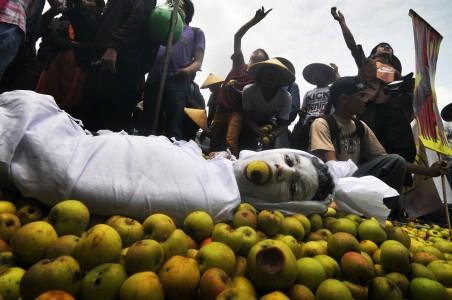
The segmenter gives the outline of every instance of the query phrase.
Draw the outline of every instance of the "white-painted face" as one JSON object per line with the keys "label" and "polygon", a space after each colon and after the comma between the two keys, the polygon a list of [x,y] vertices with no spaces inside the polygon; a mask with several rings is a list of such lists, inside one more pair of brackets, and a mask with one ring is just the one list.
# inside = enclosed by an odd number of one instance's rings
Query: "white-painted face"
{"label": "white-painted face", "polygon": [[279,151],[272,150],[268,151],[257,152],[252,155],[240,159],[234,163],[234,171],[241,195],[259,199],[268,202],[277,202],[302,201],[311,200],[316,193],[319,185],[318,173],[310,158],[296,154],[292,151],[284,150]]}

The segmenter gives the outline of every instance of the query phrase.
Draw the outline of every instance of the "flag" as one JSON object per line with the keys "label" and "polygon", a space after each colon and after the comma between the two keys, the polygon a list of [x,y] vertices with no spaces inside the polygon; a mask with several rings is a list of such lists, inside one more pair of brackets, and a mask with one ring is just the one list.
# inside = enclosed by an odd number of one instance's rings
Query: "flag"
{"label": "flag", "polygon": [[419,137],[424,146],[434,151],[448,155],[452,155],[452,150],[448,143],[437,105],[436,93],[434,88],[437,60],[442,37],[438,32],[415,12],[412,10],[408,11],[412,19],[413,23],[415,47],[416,69],[416,76],[413,100],[414,111],[420,128],[419,133]]}

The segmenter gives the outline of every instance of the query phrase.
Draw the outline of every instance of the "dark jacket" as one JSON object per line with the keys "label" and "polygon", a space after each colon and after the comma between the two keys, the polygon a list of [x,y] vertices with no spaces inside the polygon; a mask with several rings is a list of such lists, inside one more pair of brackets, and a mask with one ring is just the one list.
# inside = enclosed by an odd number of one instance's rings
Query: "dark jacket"
{"label": "dark jacket", "polygon": [[141,50],[143,46],[149,39],[147,36],[147,26],[146,21],[149,14],[156,4],[156,0],[109,0],[103,14],[96,32],[96,48],[103,53],[106,48],[112,48],[118,51],[119,53],[124,51],[133,53]]}

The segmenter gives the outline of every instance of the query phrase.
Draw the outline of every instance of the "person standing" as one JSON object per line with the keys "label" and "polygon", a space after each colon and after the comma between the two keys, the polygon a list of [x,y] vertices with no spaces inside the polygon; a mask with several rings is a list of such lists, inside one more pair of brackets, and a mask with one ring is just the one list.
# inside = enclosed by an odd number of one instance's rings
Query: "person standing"
{"label": "person standing", "polygon": [[84,99],[82,105],[82,119],[89,130],[109,129],[113,131],[130,130],[132,111],[140,99],[139,94],[139,83],[142,78],[149,70],[155,55],[156,46],[152,44],[148,36],[146,22],[149,14],[156,4],[156,0],[109,0],[100,18],[94,39],[94,45],[92,67],[89,71]]}
{"label": "person standing", "polygon": [[146,83],[144,100],[143,123],[145,135],[154,134],[163,134],[170,138],[174,138],[178,140],[184,139],[184,119],[185,115],[184,110],[188,103],[191,89],[197,88],[192,83],[197,71],[200,70],[204,58],[205,44],[205,36],[201,29],[190,26],[195,11],[193,3],[189,0],[184,0],[182,10],[184,12],[180,14],[184,22],[183,30],[179,41],[173,45],[170,57],[167,75],[165,79],[165,86],[163,94],[161,109],[159,113],[159,121],[157,132],[152,132],[152,127],[157,107],[157,99],[162,73],[165,54],[165,47],[161,46],[158,52],[156,59]]}
{"label": "person standing", "polygon": [[211,130],[211,151],[222,151],[228,149],[237,157],[239,153],[239,139],[242,123],[242,91],[245,86],[254,82],[248,71],[249,66],[255,63],[264,61],[269,59],[268,54],[262,49],[257,49],[252,52],[248,64],[245,63],[241,47],[241,41],[246,32],[265,18],[272,9],[265,11],[264,6],[255,12],[255,14],[253,18],[242,26],[236,33],[234,37],[234,52],[231,58],[233,63],[232,68],[221,87],[217,101],[217,108]]}
{"label": "person standing", "polygon": [[[339,23],[347,46],[350,50],[358,68],[358,75],[366,84],[366,90],[368,94],[369,100],[364,111],[360,113],[359,118],[368,124],[388,153],[393,153],[401,155],[407,162],[414,162],[416,155],[416,149],[410,123],[413,118],[412,91],[408,89],[396,95],[386,94],[384,90],[385,86],[393,81],[402,79],[402,67],[398,58],[394,55],[394,51],[390,44],[386,42],[382,42],[376,45],[372,50],[369,56],[365,56],[362,46],[356,43],[354,38],[346,23],[344,15],[333,6],[331,12],[332,16]],[[409,183],[409,177],[406,182]]]}
{"label": "person standing", "polygon": [[26,27],[27,11],[32,3],[32,0],[7,0],[0,2],[0,81],[1,83],[5,71],[15,57],[19,49],[21,43],[25,37],[26,33]]}

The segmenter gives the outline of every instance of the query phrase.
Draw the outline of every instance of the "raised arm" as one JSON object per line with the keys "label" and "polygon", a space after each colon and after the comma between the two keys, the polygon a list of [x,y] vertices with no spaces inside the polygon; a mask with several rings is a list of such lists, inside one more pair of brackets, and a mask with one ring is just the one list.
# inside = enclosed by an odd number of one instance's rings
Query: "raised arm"
{"label": "raised arm", "polygon": [[265,11],[264,7],[263,6],[258,10],[257,10],[253,18],[243,25],[236,33],[234,37],[234,54],[241,52],[241,40],[242,38],[249,29],[258,23],[267,16],[267,15],[272,9]]}
{"label": "raised arm", "polygon": [[343,36],[348,48],[353,52],[357,47],[356,43],[352,34],[346,24],[344,15],[335,7],[331,7],[331,13],[334,19],[339,22],[342,32]]}

